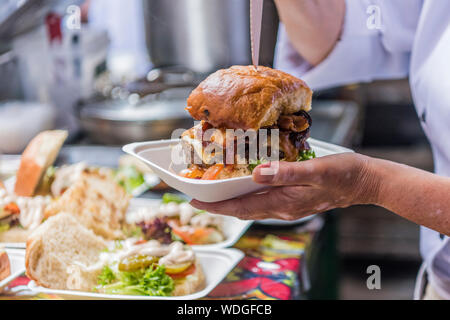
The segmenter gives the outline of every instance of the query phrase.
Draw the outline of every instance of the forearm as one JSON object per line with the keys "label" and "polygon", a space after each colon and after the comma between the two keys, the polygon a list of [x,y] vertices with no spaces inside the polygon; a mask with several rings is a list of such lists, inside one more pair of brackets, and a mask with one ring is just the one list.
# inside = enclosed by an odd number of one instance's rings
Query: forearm
{"label": "forearm", "polygon": [[313,65],[319,64],[331,52],[339,38],[343,24],[345,13],[345,0],[275,0],[281,21],[283,22],[290,40],[295,49],[299,52],[306,61]]}
{"label": "forearm", "polygon": [[371,159],[368,163],[368,167],[364,181],[367,196],[362,202],[378,205],[383,207],[403,217],[416,223],[430,228],[446,235],[450,235],[450,178],[443,177],[418,169],[384,160],[376,159]]}

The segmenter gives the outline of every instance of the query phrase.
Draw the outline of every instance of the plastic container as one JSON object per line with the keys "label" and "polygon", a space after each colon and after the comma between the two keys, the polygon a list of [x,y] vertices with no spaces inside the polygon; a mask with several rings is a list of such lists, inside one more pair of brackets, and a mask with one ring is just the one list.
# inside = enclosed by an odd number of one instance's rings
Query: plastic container
{"label": "plastic container", "polygon": [[34,281],[31,281],[28,286],[30,290],[41,293],[52,294],[68,299],[94,299],[129,300],[186,300],[199,299],[208,295],[227,275],[237,264],[244,256],[242,251],[235,249],[215,249],[217,250],[200,251],[196,251],[196,256],[202,267],[206,280],[206,287],[202,290],[192,294],[188,295],[172,297],[149,296],[116,295],[67,290],[56,290],[38,286]]}
{"label": "plastic container", "polygon": [[[251,176],[247,176],[221,180],[201,180],[185,178],[178,175],[180,171],[186,168],[186,163],[174,164],[172,159],[176,157],[181,157],[181,148],[179,138],[172,140],[166,140],[134,143],[124,146],[123,151],[138,158],[148,164],[155,173],[167,184],[171,187],[195,199],[206,202],[215,202],[229,199],[260,190],[267,187],[254,182]],[[318,157],[354,151],[343,147],[312,139],[307,140]]]}

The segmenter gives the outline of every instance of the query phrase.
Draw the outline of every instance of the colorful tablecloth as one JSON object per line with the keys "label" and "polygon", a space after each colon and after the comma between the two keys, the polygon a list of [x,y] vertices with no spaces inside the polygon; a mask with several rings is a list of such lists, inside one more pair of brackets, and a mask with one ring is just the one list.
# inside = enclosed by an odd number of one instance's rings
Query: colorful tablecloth
{"label": "colorful tablecloth", "polygon": [[[305,287],[307,282],[305,263],[305,254],[312,242],[315,235],[322,225],[322,219],[318,217],[299,227],[285,228],[264,228],[257,226],[251,227],[235,246],[235,247],[245,252],[245,257],[209,295],[206,299],[272,299],[279,300],[299,298],[301,289]],[[0,296],[0,299],[61,299],[57,296],[44,294],[36,294],[30,291],[27,285],[30,280],[24,275],[13,280]]]}

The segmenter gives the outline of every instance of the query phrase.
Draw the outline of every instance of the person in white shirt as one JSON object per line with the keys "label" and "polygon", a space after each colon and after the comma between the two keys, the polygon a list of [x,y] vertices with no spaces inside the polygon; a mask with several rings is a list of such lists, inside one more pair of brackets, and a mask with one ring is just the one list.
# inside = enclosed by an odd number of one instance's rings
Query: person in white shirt
{"label": "person in white shirt", "polygon": [[357,154],[345,154],[319,158],[302,163],[280,163],[280,168],[274,176],[261,175],[261,168],[270,164],[262,164],[253,171],[253,179],[259,183],[276,186],[264,194],[253,194],[240,198],[214,203],[205,203],[193,200],[192,204],[197,208],[247,219],[278,218],[292,220],[331,209],[359,204],[374,204],[384,207],[409,220],[421,225],[421,251],[424,261],[419,280],[426,273],[429,283],[425,292],[425,298],[421,296],[422,281],[418,281],[415,298],[436,299],[450,299],[450,165],[450,1],[446,0],[275,0],[282,22],[276,56],[276,67],[303,78],[314,90],[350,83],[409,77],[416,108],[425,132],[431,143],[435,165],[435,174],[385,160],[376,159]]}

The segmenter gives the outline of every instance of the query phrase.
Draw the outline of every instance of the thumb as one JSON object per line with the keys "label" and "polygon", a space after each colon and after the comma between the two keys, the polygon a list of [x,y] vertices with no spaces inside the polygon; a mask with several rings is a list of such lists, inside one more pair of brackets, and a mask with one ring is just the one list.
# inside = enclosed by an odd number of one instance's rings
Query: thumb
{"label": "thumb", "polygon": [[315,166],[315,160],[309,160],[304,162],[287,162],[285,161],[265,163],[258,166],[253,170],[253,179],[256,183],[275,186],[294,185],[311,185],[314,177],[317,176],[317,169]]}

